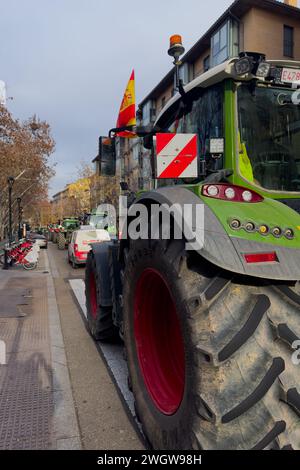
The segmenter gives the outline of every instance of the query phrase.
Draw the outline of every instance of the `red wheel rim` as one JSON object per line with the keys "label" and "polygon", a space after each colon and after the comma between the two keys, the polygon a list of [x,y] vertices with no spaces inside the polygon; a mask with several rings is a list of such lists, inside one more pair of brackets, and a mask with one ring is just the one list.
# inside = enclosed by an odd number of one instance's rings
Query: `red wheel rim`
{"label": "red wheel rim", "polygon": [[184,345],[179,321],[175,304],[167,284],[158,271],[148,268],[141,275],[136,286],[134,308],[134,329],[137,352],[140,367],[146,387],[154,403],[159,410],[166,415],[172,415],[178,410],[184,394],[185,372],[185,360]]}
{"label": "red wheel rim", "polygon": [[96,285],[94,273],[90,273],[89,283],[90,301],[91,311],[93,318],[96,318],[97,314],[97,298]]}

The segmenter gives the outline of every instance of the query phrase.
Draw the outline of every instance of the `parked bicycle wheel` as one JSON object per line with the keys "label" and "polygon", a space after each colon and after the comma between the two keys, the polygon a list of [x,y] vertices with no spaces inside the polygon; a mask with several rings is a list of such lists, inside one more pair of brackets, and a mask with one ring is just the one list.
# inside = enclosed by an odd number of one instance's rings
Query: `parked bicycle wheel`
{"label": "parked bicycle wheel", "polygon": [[32,262],[34,263],[25,263],[23,264],[23,268],[26,270],[32,270],[36,268],[37,266],[37,262]]}

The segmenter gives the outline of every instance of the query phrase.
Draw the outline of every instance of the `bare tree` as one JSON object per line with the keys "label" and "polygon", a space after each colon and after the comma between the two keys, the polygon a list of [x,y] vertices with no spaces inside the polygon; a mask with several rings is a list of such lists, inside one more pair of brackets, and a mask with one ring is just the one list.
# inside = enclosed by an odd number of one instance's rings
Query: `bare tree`
{"label": "bare tree", "polygon": [[48,194],[48,184],[49,180],[54,174],[53,165],[50,164],[49,159],[56,146],[52,137],[49,124],[45,121],[41,121],[34,116],[23,122],[14,118],[10,112],[4,107],[0,105],[0,236],[2,237],[7,224],[8,212],[7,189],[7,178],[10,176],[16,178],[13,188],[14,202],[18,196],[22,196],[22,205],[27,207],[27,212],[42,200],[47,200]]}

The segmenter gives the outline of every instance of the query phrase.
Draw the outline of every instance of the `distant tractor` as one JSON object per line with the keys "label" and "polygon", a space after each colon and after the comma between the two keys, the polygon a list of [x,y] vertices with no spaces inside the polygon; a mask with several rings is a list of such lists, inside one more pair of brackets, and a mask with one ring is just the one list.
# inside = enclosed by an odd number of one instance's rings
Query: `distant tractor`
{"label": "distant tractor", "polygon": [[97,211],[97,209],[96,208],[86,219],[86,224],[91,226],[97,229],[105,229],[110,235],[113,239],[116,235],[116,227],[113,222],[114,221],[111,221],[109,216],[107,212],[103,211]]}
{"label": "distant tractor", "polygon": [[[117,334],[124,340],[129,375],[128,382],[135,399],[135,409],[145,434],[153,449],[300,449],[300,367],[295,359],[300,333],[300,93],[300,62],[267,61],[262,54],[244,53],[206,72],[184,87],[179,82],[179,92],[167,104],[158,117],[152,130],[134,129],[151,153],[152,164],[151,175],[155,173],[154,189],[138,193],[130,205],[127,223],[131,220],[130,210],[137,204],[149,210],[155,204],[162,208],[190,206],[204,210],[203,245],[197,249],[187,249],[185,237],[134,239],[123,235],[119,241],[93,245],[88,256],[85,281],[87,314],[90,331],[96,340],[108,340]],[[118,138],[112,140],[109,154],[118,172],[124,155]],[[177,223],[175,216],[170,219],[170,227],[151,227],[152,217],[148,219],[149,229],[157,229],[161,235],[166,228],[174,228]],[[184,142],[188,145],[197,136],[197,156],[195,161],[192,146],[189,150],[179,147]],[[176,60],[176,47],[182,47],[179,42],[170,48]],[[108,165],[103,160],[102,175]],[[125,176],[119,173],[121,182]]]}
{"label": "distant tractor", "polygon": [[71,239],[71,238],[73,231],[77,229],[80,225],[80,223],[78,218],[65,218],[59,228],[58,234],[57,237],[57,245],[59,250],[64,250],[67,246]]}
{"label": "distant tractor", "polygon": [[57,243],[58,235],[58,234],[60,230],[60,224],[52,224],[52,227],[50,229],[51,236],[51,240],[53,243]]}

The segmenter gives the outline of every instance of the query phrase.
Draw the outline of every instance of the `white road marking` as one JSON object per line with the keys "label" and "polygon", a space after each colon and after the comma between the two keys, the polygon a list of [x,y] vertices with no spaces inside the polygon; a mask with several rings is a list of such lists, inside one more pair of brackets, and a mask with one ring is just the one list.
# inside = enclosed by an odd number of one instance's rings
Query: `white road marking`
{"label": "white road marking", "polygon": [[[136,419],[134,409],[134,401],[133,394],[129,391],[127,383],[127,366],[123,356],[123,346],[119,344],[106,344],[98,342],[108,367],[112,373],[121,394],[134,418]],[[69,279],[70,285],[79,304],[85,318],[87,318],[87,314],[85,302],[85,285],[83,279]]]}
{"label": "white road marking", "polygon": [[86,318],[87,318],[87,314],[85,302],[85,290],[84,281],[81,279],[70,279],[69,282],[78,302],[85,317]]}

